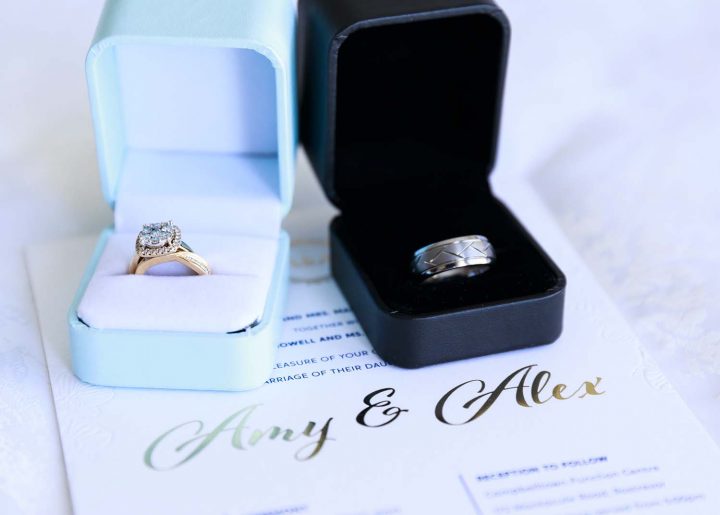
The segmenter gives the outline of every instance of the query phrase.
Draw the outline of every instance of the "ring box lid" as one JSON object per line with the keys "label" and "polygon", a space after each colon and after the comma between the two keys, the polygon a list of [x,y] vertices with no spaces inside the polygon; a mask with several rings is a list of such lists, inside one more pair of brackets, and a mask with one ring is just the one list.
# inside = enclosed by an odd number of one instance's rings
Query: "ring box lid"
{"label": "ring box lid", "polygon": [[87,58],[86,69],[95,129],[100,174],[104,196],[115,211],[115,230],[134,233],[144,223],[173,218],[185,231],[277,236],[292,199],[296,142],[294,46],[295,7],[291,0],[216,0],[208,3],[189,0],[108,0]]}
{"label": "ring box lid", "polygon": [[329,199],[346,213],[354,211],[352,205],[364,205],[371,197],[376,210],[407,209],[409,203],[424,204],[427,200],[457,202],[460,197],[489,190],[488,177],[495,162],[510,26],[504,14],[489,0],[420,0],[389,2],[385,0],[349,1],[304,0],[299,27],[307,33],[300,36],[301,100],[301,138]]}

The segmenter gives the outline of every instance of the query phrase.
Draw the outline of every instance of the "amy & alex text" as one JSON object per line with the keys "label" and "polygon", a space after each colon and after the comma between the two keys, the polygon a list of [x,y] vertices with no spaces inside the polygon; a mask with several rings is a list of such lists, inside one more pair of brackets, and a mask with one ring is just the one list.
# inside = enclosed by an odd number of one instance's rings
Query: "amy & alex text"
{"label": "amy & alex text", "polygon": [[[156,438],[145,451],[144,460],[147,466],[155,470],[171,470],[191,461],[226,434],[230,434],[230,445],[237,450],[248,450],[261,447],[262,443],[271,440],[295,444],[293,457],[299,461],[307,461],[319,455],[329,441],[336,440],[331,435],[333,417],[329,418],[322,424],[310,420],[301,431],[276,425],[261,429],[251,427],[251,421],[261,405],[250,405],[238,410],[213,427],[200,420],[192,420],[173,427]],[[441,396],[434,408],[434,417],[441,423],[452,426],[468,424],[478,420],[490,410],[500,397],[512,396],[517,405],[524,408],[543,405],[552,401],[566,401],[572,399],[583,399],[604,394],[600,386],[603,378],[599,377],[573,386],[552,382],[552,374],[548,371],[537,369],[537,365],[528,365],[512,372],[493,388],[481,379],[474,379],[458,384]],[[403,407],[401,392],[396,392],[396,388],[386,387],[365,395],[355,421],[365,428],[380,428],[391,424],[401,417],[409,415],[410,410]]]}

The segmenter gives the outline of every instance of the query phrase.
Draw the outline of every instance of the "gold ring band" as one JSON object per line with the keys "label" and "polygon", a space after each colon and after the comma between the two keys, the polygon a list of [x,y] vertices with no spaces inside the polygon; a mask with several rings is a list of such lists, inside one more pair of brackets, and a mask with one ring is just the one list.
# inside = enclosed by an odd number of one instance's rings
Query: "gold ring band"
{"label": "gold ring band", "polygon": [[180,263],[193,271],[199,275],[211,275],[211,270],[207,261],[197,254],[186,249],[184,243],[179,250],[173,253],[155,257],[145,258],[136,254],[131,263],[129,270],[129,274],[143,275],[150,269],[155,266],[167,263],[174,262]]}

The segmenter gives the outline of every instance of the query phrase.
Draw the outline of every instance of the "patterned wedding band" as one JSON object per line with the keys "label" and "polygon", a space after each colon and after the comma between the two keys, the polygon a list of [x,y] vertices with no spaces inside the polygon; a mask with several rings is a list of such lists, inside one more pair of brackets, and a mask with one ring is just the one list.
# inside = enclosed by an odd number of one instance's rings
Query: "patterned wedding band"
{"label": "patterned wedding band", "polygon": [[144,275],[152,267],[166,263],[175,262],[180,263],[199,275],[209,275],[211,270],[206,260],[197,254],[182,240],[181,231],[172,221],[158,223],[144,224],[136,240],[136,252],[128,270],[130,274]]}
{"label": "patterned wedding band", "polygon": [[496,259],[495,251],[492,245],[486,237],[479,235],[473,235],[448,239],[432,244],[415,251],[413,265],[414,272],[426,278],[438,277],[447,272],[456,271],[470,274],[471,271],[481,272],[487,269]]}

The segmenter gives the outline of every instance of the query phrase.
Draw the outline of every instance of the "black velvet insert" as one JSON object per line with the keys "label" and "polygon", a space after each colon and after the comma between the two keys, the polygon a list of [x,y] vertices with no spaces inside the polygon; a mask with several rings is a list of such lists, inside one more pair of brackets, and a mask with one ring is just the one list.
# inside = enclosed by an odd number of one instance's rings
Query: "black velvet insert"
{"label": "black velvet insert", "polygon": [[[488,184],[488,175],[493,165],[503,80],[506,29],[497,18],[480,12],[440,18],[364,28],[352,32],[341,45],[338,56],[336,136],[334,185],[344,213],[334,221],[332,229],[351,255],[368,288],[375,291],[388,311],[412,315],[428,315],[545,295],[564,285],[562,275],[501,201],[494,198]],[[410,270],[415,250],[438,240],[480,233],[489,238],[497,251],[497,262],[483,274],[466,279],[437,282],[421,282]]]}
{"label": "black velvet insert", "polygon": [[387,196],[413,194],[426,198],[435,195],[437,190],[456,191],[485,188],[494,159],[504,63],[505,31],[498,18],[479,13],[454,16],[363,28],[352,32],[340,47],[338,57],[335,158],[335,191],[343,206],[365,202],[367,194],[379,191]]}
{"label": "black velvet insert", "polygon": [[[469,201],[429,213],[398,210],[393,217],[380,216],[375,210],[366,216],[345,214],[335,219],[332,230],[349,252],[368,287],[376,292],[389,311],[412,315],[428,315],[541,296],[555,291],[564,286],[564,277],[544,252],[505,206],[490,195],[480,194],[473,203]],[[437,282],[419,280],[410,270],[414,251],[428,244],[450,238],[481,233],[490,239],[496,249],[497,260],[485,273],[470,278]]]}

